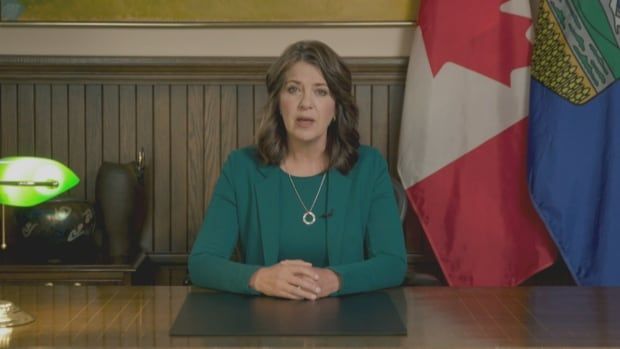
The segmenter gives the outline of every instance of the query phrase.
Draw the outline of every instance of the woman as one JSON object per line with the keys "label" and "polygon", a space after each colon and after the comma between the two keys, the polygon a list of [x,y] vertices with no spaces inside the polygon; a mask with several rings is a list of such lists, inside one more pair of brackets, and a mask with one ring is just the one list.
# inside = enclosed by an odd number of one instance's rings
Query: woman
{"label": "woman", "polygon": [[[293,299],[310,299],[360,292],[399,285],[402,281],[407,268],[402,230],[391,183],[385,161],[375,149],[360,145],[357,129],[358,111],[352,96],[351,73],[337,54],[325,44],[315,41],[302,41],[289,46],[268,70],[266,81],[269,98],[256,146],[233,151],[224,165],[203,224],[189,258],[189,271],[193,283],[200,286],[239,293],[258,294]],[[236,246],[240,248],[243,262],[229,260]]]}

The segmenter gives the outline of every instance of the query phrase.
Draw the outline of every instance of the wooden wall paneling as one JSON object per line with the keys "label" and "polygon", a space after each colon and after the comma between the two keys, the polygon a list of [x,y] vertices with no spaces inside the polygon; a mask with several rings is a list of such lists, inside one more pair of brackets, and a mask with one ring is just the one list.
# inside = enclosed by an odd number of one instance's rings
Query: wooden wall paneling
{"label": "wooden wall paneling", "polygon": [[86,186],[85,182],[86,170],[86,156],[85,129],[86,125],[85,120],[85,96],[84,85],[78,84],[71,84],[69,87],[69,103],[68,107],[69,115],[69,166],[77,175],[80,179],[80,184],[71,190],[71,195],[79,199],[86,199]]}
{"label": "wooden wall paneling", "polygon": [[155,275],[154,280],[155,285],[168,285],[170,284],[171,276],[170,278],[171,272],[171,266],[163,266],[159,268],[158,269]]}
{"label": "wooden wall paneling", "polygon": [[102,119],[103,125],[103,161],[117,163],[119,162],[120,154],[120,112],[119,107],[120,103],[119,98],[119,86],[117,85],[105,84],[107,85],[103,85],[103,115]]}
{"label": "wooden wall paneling", "polygon": [[17,109],[18,117],[18,151],[20,156],[31,156],[35,155],[35,139],[34,116],[34,84],[26,83],[18,84],[18,105]]}
{"label": "wooden wall paneling", "polygon": [[254,86],[254,138],[256,142],[257,138],[264,111],[265,105],[268,100],[268,95],[266,86],[263,84],[258,84]]}
{"label": "wooden wall paneling", "polygon": [[389,86],[388,92],[389,96],[388,107],[388,163],[390,172],[394,178],[398,178],[397,169],[397,164],[398,150],[400,135],[400,127],[403,101],[404,87],[402,84],[393,84]]}
{"label": "wooden wall paneling", "polygon": [[86,140],[86,156],[85,160],[86,166],[86,176],[84,179],[86,186],[86,199],[92,202],[95,202],[95,180],[97,172],[102,162],[103,127],[102,100],[102,86],[98,84],[88,84],[86,87],[85,118],[86,122],[85,126],[86,130],[85,134]]}
{"label": "wooden wall paneling", "polygon": [[221,89],[221,143],[220,141],[221,147],[220,151],[221,155],[221,161],[223,162],[231,151],[237,148],[237,89],[236,85],[223,85]]}
{"label": "wooden wall paneling", "polygon": [[138,160],[137,153],[140,150],[136,143],[136,86],[132,84],[119,85],[119,162],[124,163]]}
{"label": "wooden wall paneling", "polygon": [[239,148],[254,144],[254,102],[253,89],[252,85],[246,84],[242,85],[239,85],[237,89],[237,122],[238,144]]}
{"label": "wooden wall paneling", "polygon": [[147,214],[145,218],[143,230],[140,241],[140,246],[146,251],[153,252],[154,240],[154,217],[153,213],[154,209],[154,201],[155,193],[153,175],[154,177],[154,156],[153,135],[154,131],[153,116],[153,94],[154,86],[149,84],[141,84],[136,86],[136,141],[137,149],[144,149],[145,153],[145,167],[144,182],[146,195],[147,209]]}
{"label": "wooden wall paneling", "polygon": [[65,84],[53,84],[51,87],[51,127],[52,157],[66,165],[69,165],[69,126],[68,103],[68,86]]}
{"label": "wooden wall paneling", "polygon": [[174,266],[170,271],[170,285],[174,285],[179,286],[183,285],[185,280],[187,276],[187,267],[185,266]]}
{"label": "wooden wall paneling", "polygon": [[363,144],[371,144],[371,114],[372,110],[371,85],[355,85],[355,99],[359,109],[359,118],[358,129],[360,136],[360,142]]}
{"label": "wooden wall paneling", "polygon": [[380,151],[383,156],[387,159],[388,137],[388,89],[386,85],[372,85],[372,101],[371,140],[372,138],[371,144]]}
{"label": "wooden wall paneling", "polygon": [[183,285],[185,280],[187,276],[187,267],[184,265],[178,265],[174,264],[172,265],[166,265],[162,266],[157,270],[155,274],[154,281],[155,285],[174,285],[179,286]]}
{"label": "wooden wall paneling", "polygon": [[[74,64],[41,66],[38,59],[31,62],[32,72],[25,68],[10,69],[0,56],[0,113],[0,155],[5,156],[26,152],[52,157],[65,163],[77,173],[82,182],[70,193],[75,197],[93,200],[96,173],[102,161],[129,162],[137,159],[137,150],[144,148],[146,156],[145,181],[148,208],[140,246],[155,257],[171,253],[183,255],[190,250],[203,219],[223,162],[232,150],[255,143],[264,105],[268,98],[266,88],[261,80],[268,65],[259,60],[236,63],[205,64],[197,76],[192,62],[165,61],[147,75],[140,63],[99,59],[90,60],[76,73]],[[359,131],[362,143],[374,145],[386,156],[391,173],[395,174],[403,94],[405,61],[367,61],[354,62],[354,95],[360,109]],[[184,279],[184,270],[166,270],[165,284]],[[411,249],[420,250],[419,236],[407,241]]]}
{"label": "wooden wall paneling", "polygon": [[200,85],[188,85],[187,108],[188,121],[187,134],[188,143],[187,166],[188,214],[187,232],[188,231],[187,243],[188,251],[191,249],[197,232],[202,222],[204,211],[204,161],[205,130],[204,123],[204,88]]}
{"label": "wooden wall paneling", "polygon": [[186,252],[188,236],[187,213],[187,176],[188,168],[187,164],[188,132],[187,109],[188,109],[187,86],[186,84],[171,85],[170,94],[170,185],[170,234],[171,241],[170,252]]}
{"label": "wooden wall paneling", "polygon": [[35,131],[35,155],[48,158],[52,155],[51,132],[51,88],[49,84],[35,84],[35,123],[34,127]]}
{"label": "wooden wall paneling", "polygon": [[214,187],[221,171],[221,165],[223,161],[221,151],[221,132],[222,128],[221,119],[221,102],[222,98],[220,85],[206,85],[204,93],[204,164],[204,180],[203,215],[206,210],[211,199]]}
{"label": "wooden wall paneling", "polygon": [[171,230],[170,217],[171,210],[170,203],[170,173],[171,169],[170,156],[170,85],[155,85],[154,90],[154,107],[153,111],[154,119],[154,137],[153,141],[154,151],[153,175],[155,192],[153,197],[154,203],[154,209],[153,213],[154,219],[154,242],[153,251],[158,252],[170,252],[170,234]]}
{"label": "wooden wall paneling", "polygon": [[405,218],[404,226],[406,250],[407,250],[408,254],[419,256],[427,255],[428,256],[433,256],[433,254],[425,236],[423,229],[420,222],[411,206],[410,205]]}
{"label": "wooden wall paneling", "polygon": [[2,157],[13,156],[18,154],[17,139],[18,130],[17,121],[17,84],[2,84],[0,92],[0,127],[1,133],[0,146]]}

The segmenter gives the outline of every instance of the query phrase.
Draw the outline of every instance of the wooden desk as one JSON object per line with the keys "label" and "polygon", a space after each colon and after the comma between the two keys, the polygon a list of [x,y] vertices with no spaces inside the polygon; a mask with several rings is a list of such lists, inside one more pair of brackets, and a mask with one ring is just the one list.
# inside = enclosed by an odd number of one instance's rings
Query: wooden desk
{"label": "wooden desk", "polygon": [[467,289],[411,287],[389,291],[406,320],[408,337],[169,337],[168,331],[191,287],[169,286],[124,287],[120,286],[56,286],[52,287],[0,285],[0,299],[9,299],[36,317],[35,323],[2,332],[5,338],[0,337],[0,347],[19,346],[82,347],[195,347],[200,346],[243,347],[371,347],[375,348],[394,347],[462,346],[467,347],[512,346],[620,346],[620,288],[596,288],[556,287],[496,289]]}

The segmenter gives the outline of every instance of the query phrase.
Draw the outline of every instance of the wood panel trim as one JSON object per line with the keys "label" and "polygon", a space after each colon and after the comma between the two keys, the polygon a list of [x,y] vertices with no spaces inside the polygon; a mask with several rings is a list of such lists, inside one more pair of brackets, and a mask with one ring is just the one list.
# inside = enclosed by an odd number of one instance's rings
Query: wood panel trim
{"label": "wood panel trim", "polygon": [[148,259],[153,263],[159,265],[186,265],[188,262],[189,253],[148,253]]}
{"label": "wood panel trim", "polygon": [[[267,69],[275,58],[271,57],[257,57],[253,58],[239,57],[99,57],[0,55],[0,78],[5,83],[25,80],[35,83],[42,81],[85,83],[94,81],[115,83],[147,81],[153,83],[161,82],[186,84],[190,81],[226,81],[230,83],[262,83]],[[357,57],[345,59],[352,72],[356,83],[379,81],[383,83],[404,82],[406,76],[407,58],[371,58]]]}

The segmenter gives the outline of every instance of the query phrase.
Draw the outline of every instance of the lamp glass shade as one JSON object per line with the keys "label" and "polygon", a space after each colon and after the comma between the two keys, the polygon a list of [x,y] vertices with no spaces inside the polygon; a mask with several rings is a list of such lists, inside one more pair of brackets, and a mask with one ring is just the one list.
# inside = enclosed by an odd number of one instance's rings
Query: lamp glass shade
{"label": "lamp glass shade", "polygon": [[75,186],[79,183],[79,179],[75,173],[60,162],[51,159],[34,157],[9,157],[0,159],[0,203],[11,206],[24,207],[33,206],[46,201],[66,191]]}

